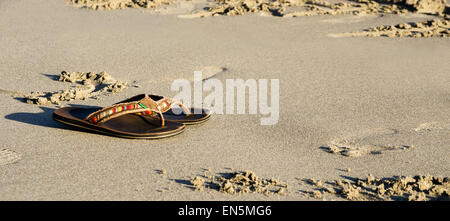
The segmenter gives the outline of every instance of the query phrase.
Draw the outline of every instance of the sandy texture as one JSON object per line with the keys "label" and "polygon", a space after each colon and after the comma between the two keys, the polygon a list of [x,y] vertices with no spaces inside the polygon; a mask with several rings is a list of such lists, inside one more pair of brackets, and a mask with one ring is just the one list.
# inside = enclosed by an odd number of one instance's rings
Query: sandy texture
{"label": "sandy texture", "polygon": [[[334,139],[326,146],[321,148],[325,150],[330,153],[343,155],[349,157],[358,157],[363,156],[369,154],[381,154],[387,151],[402,151],[414,149],[412,145],[398,144],[392,144],[386,143],[382,144],[377,142],[377,137],[388,136],[394,136],[400,132],[396,130],[384,128],[378,128],[372,130],[364,131],[348,136],[342,136],[338,138]],[[376,140],[374,143],[373,140]]]}
{"label": "sandy texture", "polygon": [[[355,32],[335,34],[329,34],[333,37],[354,37],[358,36],[373,37],[378,37],[382,36],[391,37],[450,37],[450,32],[448,22],[449,16],[446,10],[446,0],[355,0],[343,1],[331,3],[324,0],[259,0],[255,1],[251,0],[214,0],[212,6],[205,7],[198,12],[189,14],[179,15],[180,18],[197,18],[213,16],[231,16],[235,15],[256,14],[289,18],[296,17],[324,15],[355,15],[359,16],[370,15],[399,14],[412,13],[410,12],[433,14],[445,19],[443,20],[436,19],[432,21],[426,21],[407,24],[390,25],[380,26],[368,29],[361,32]],[[67,0],[68,4],[78,7],[82,7],[96,9],[114,9],[137,8],[156,8],[163,5],[169,5],[175,1],[169,0],[144,0],[140,1],[122,0]],[[301,7],[303,10],[295,10]],[[184,2],[181,0],[176,3]]]}
{"label": "sandy texture", "polygon": [[429,201],[436,200],[448,200],[450,196],[450,182],[448,177],[438,177],[418,175],[413,177],[408,176],[376,178],[371,175],[364,179],[350,177],[347,179],[322,182],[324,181],[306,180],[305,182],[316,188],[312,191],[301,191],[309,194],[312,197],[320,199],[329,195],[337,195],[346,199],[354,201],[387,200]]}
{"label": "sandy texture", "polygon": [[[445,18],[441,16],[411,12],[399,14],[387,13],[382,15],[358,16],[349,14],[306,16],[291,18],[276,16],[260,16],[256,13],[248,13],[242,16],[213,16],[200,19],[182,19],[177,16],[195,13],[218,4],[210,1],[175,2],[168,6],[169,14],[152,12],[165,7],[137,10],[133,9],[100,11],[76,8],[60,0],[6,0],[0,2],[0,78],[1,151],[0,182],[0,200],[349,200],[358,199],[366,191],[372,193],[368,200],[408,200],[413,194],[409,188],[417,192],[411,199],[449,199],[446,192],[435,198],[434,186],[445,187],[438,179],[450,177],[450,118],[450,65],[448,61],[450,50],[449,38],[375,38],[357,37],[337,38],[329,37],[329,33],[345,33],[383,25],[407,24]],[[260,126],[261,114],[213,115],[209,121],[201,125],[188,127],[182,134],[170,138],[157,140],[137,140],[116,138],[77,130],[52,120],[52,113],[57,105],[28,105],[16,92],[56,92],[86,87],[79,78],[91,78],[79,71],[90,71],[97,75],[104,70],[118,81],[131,83],[119,93],[104,92],[96,99],[61,101],[63,105],[81,107],[106,106],[141,93],[150,93],[173,97],[179,92],[170,90],[173,81],[180,78],[191,80],[195,70],[204,70],[203,80],[214,79],[225,83],[227,79],[280,79],[280,119],[276,125]],[[237,193],[254,184],[273,179],[289,186],[270,186],[270,193]],[[401,196],[387,195],[395,183],[380,180],[411,177]],[[384,184],[385,194],[378,199],[378,191],[363,188],[368,174],[372,174],[376,185]],[[327,149],[331,144],[351,150],[361,149],[359,157],[349,157],[340,152],[332,153]],[[413,178],[421,174],[430,174],[432,185],[428,190],[415,185],[431,183],[429,178]],[[285,13],[301,10],[303,6],[286,7]],[[254,179],[239,171],[252,171],[259,179]],[[336,180],[342,180],[344,187],[336,186]],[[93,83],[100,92],[104,85]],[[197,191],[191,181],[204,190]],[[61,70],[67,70],[63,75],[59,82]],[[218,184],[211,189],[209,183]],[[353,194],[359,186],[359,194]]]}
{"label": "sandy texture", "polygon": [[446,5],[446,1],[444,0],[406,0],[404,3],[409,6],[413,7],[417,12],[422,13],[429,13],[436,14],[443,13],[445,9]]}
{"label": "sandy texture", "polygon": [[21,155],[11,150],[7,149],[2,149],[4,150],[0,150],[0,166],[5,166],[3,165],[11,164],[17,162],[21,159]]}
{"label": "sandy texture", "polygon": [[403,14],[409,12],[408,8],[404,5],[400,4],[378,3],[377,1],[369,0],[357,0],[359,1],[341,2],[331,4],[325,1],[308,1],[305,3],[307,10],[305,11],[299,11],[288,13],[283,17],[287,17],[310,16],[317,15],[340,15],[344,14],[357,15],[369,15],[392,14]]}
{"label": "sandy texture", "polygon": [[112,10],[116,9],[135,8],[155,8],[164,5],[170,4],[174,0],[66,0],[68,4],[75,6],[75,7],[86,8],[97,10]]}
{"label": "sandy texture", "polygon": [[288,184],[279,181],[273,178],[268,179],[266,178],[261,178],[256,175],[255,172],[249,171],[240,171],[238,172],[223,172],[218,175],[211,175],[202,177],[198,176],[195,177],[190,181],[195,190],[203,191],[205,188],[219,191],[220,192],[228,194],[240,194],[255,193],[267,195],[272,194],[286,195]]}
{"label": "sandy texture", "polygon": [[[223,171],[218,173],[219,175],[213,173],[208,169],[202,176],[196,176],[190,180],[190,185],[182,185],[199,192],[210,191],[219,192],[223,194],[240,195],[244,195],[250,193],[257,194],[261,194],[267,197],[274,195],[285,197],[299,196],[308,197],[312,199],[341,198],[353,201],[394,200],[423,201],[446,200],[450,200],[450,180],[446,177],[435,177],[430,175],[400,176],[377,178],[370,174],[365,178],[360,178],[345,176],[341,179],[324,181],[310,178],[298,179],[300,183],[306,184],[306,186],[290,185],[273,178],[268,179],[258,177],[253,171],[243,171],[235,172]],[[350,174],[351,170],[348,167],[345,171]]]}
{"label": "sandy texture", "polygon": [[450,123],[448,122],[425,122],[427,123],[423,123],[417,126],[417,127],[413,129],[418,132],[427,132],[443,130],[446,131],[450,131]]}
{"label": "sandy texture", "polygon": [[[255,1],[233,0],[217,0],[217,5],[210,7],[205,11],[202,11],[192,14],[180,16],[183,18],[195,18],[213,16],[225,15],[229,16],[234,15],[242,15],[250,13],[258,13],[262,15],[267,15],[283,17],[287,18],[309,16],[326,15],[353,15],[358,16],[375,15],[417,13],[424,13],[438,15],[440,19],[402,24],[394,25],[385,25],[367,29],[361,32],[355,32],[335,34],[330,34],[331,37],[379,37],[383,36],[390,37],[413,37],[417,38],[426,37],[450,37],[449,14],[445,12],[446,4],[445,0],[356,0],[332,3],[322,0],[265,0]],[[298,8],[300,5],[304,10],[290,10],[287,13],[287,8]]]}
{"label": "sandy texture", "polygon": [[115,79],[106,72],[101,72],[97,73],[93,72],[77,72],[69,73],[63,70],[58,77],[58,81],[62,82],[79,83],[74,88],[52,92],[33,92],[19,96],[24,98],[26,103],[42,105],[51,104],[59,104],[63,101],[84,100],[91,98],[98,99],[102,95],[121,92],[123,90],[127,87],[127,83]]}
{"label": "sandy texture", "polygon": [[338,34],[332,34],[329,36],[338,37],[355,37],[359,36],[372,37],[380,37],[380,36],[393,38],[396,37],[411,37],[415,38],[430,37],[441,37],[446,38],[450,37],[450,20],[446,19],[434,19],[426,21],[422,22],[404,23],[394,25],[384,25],[370,28],[365,31],[359,32],[354,32]]}
{"label": "sandy texture", "polygon": [[390,4],[404,5],[414,9],[415,12],[436,14],[443,13],[445,9],[446,5],[446,1],[444,0],[376,0],[379,2]]}
{"label": "sandy texture", "polygon": [[[339,15],[346,14],[359,15],[398,14],[407,13],[411,11],[422,13],[441,14],[444,12],[446,4],[445,0],[404,0],[400,1],[382,0],[356,0],[336,2],[332,3],[322,0],[260,0],[256,1],[246,0],[216,0],[217,4],[204,10],[195,14],[184,16],[189,18],[225,15],[242,15],[250,13],[256,13],[275,16],[288,17],[308,16],[319,15]],[[296,10],[300,5],[303,10]],[[292,11],[287,9],[293,8]]]}

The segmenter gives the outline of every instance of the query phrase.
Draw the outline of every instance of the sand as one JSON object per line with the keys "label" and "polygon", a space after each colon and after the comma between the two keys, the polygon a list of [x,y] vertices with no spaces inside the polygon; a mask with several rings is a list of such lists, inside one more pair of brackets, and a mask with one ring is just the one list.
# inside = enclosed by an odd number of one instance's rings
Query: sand
{"label": "sand", "polygon": [[256,175],[254,171],[241,171],[237,172],[225,172],[218,175],[211,175],[202,177],[200,176],[195,176],[190,182],[195,190],[202,191],[206,188],[219,191],[219,192],[229,194],[246,194],[251,193],[262,194],[266,195],[273,194],[285,195],[288,184],[283,183],[273,178],[261,178]]}
{"label": "sand", "polygon": [[66,0],[68,4],[81,8],[88,8],[96,10],[110,10],[130,8],[155,8],[163,5],[167,5],[174,1],[170,0],[116,0]]}
{"label": "sand", "polygon": [[19,161],[21,159],[21,155],[11,150],[7,149],[4,149],[0,150],[0,166],[1,166],[14,163]]}
{"label": "sand", "polygon": [[346,136],[347,135],[343,135],[330,141],[329,144],[322,147],[327,152],[344,156],[351,157],[360,157],[369,154],[381,154],[387,151],[404,151],[411,150],[415,147],[413,145],[405,144],[394,144],[385,142],[381,143],[379,137],[394,137],[391,142],[395,142],[395,138],[400,132],[396,130],[385,128],[378,128],[371,130],[363,131]]}
{"label": "sand", "polygon": [[443,200],[448,200],[450,195],[450,182],[448,177],[435,177],[428,175],[423,176],[420,175],[412,177],[407,176],[397,177],[392,177],[376,178],[370,174],[365,178],[356,178],[348,177],[348,179],[342,180],[327,181],[325,186],[322,181],[317,182],[305,181],[316,189],[312,191],[302,191],[310,194],[313,198],[320,199],[325,197],[328,195],[336,195],[351,201],[365,201],[384,200],[382,201],[395,200],[422,201]]}
{"label": "sand", "polygon": [[[289,185],[273,178],[261,178],[251,171],[244,171],[234,172],[224,171],[214,174],[210,170],[202,176],[196,176],[190,180],[190,184],[184,186],[198,192],[209,191],[210,193],[215,191],[227,195],[236,195],[259,194],[267,196],[276,195],[280,197],[304,196],[316,199],[325,200],[328,198],[340,198],[352,201],[391,201],[395,200],[422,201],[448,200],[450,195],[450,182],[448,177],[434,177],[430,175],[400,176],[377,178],[370,174],[365,178],[360,178],[347,176],[343,176],[343,179],[325,181],[313,179],[299,179],[299,183],[307,184],[296,191],[288,191],[291,189]],[[351,172],[348,167],[346,172]]]}
{"label": "sand", "polygon": [[422,22],[404,23],[394,25],[384,25],[371,28],[361,32],[353,32],[337,34],[332,34],[329,36],[338,37],[354,37],[358,36],[373,37],[378,37],[383,36],[392,38],[397,37],[411,37],[415,38],[430,37],[439,37],[446,38],[450,37],[450,20],[446,19],[435,19],[426,21]]}
{"label": "sand", "polygon": [[[260,11],[231,15],[222,14],[185,19],[185,16],[207,11],[223,3],[212,1],[176,1],[151,8],[132,6],[117,10],[94,10],[88,7],[78,7],[61,0],[5,0],[0,2],[0,76],[1,126],[0,167],[0,200],[444,200],[448,199],[450,123],[450,92],[449,39],[441,33],[432,37],[388,36],[332,36],[344,33],[365,32],[376,26],[383,30],[396,28],[394,33],[422,33],[413,24],[423,24],[425,29],[446,29],[440,22],[448,21],[448,13],[423,13],[413,9],[403,12],[399,3],[395,12],[358,13],[326,14],[317,13],[310,16],[284,16],[290,13],[310,10],[304,5],[285,5],[280,14]],[[224,82],[228,79],[280,79],[280,119],[276,125],[260,126],[261,114],[215,115],[202,125],[188,127],[182,134],[162,140],[130,140],[79,131],[51,120],[53,110],[61,106],[106,106],[141,93],[151,93],[172,97],[178,93],[170,89],[173,81],[180,78],[190,80],[196,70],[205,70],[204,81],[215,79]],[[50,97],[61,92],[89,88],[93,85],[95,94],[76,100],[76,94],[53,103]],[[117,82],[127,83],[125,87],[107,88],[115,83],[101,83],[88,74],[106,73]],[[257,192],[253,185],[271,179],[278,181],[283,185],[271,185],[268,194]],[[25,95],[39,91],[30,103],[25,102]],[[370,4],[353,1],[338,5],[355,4]],[[315,3],[319,10],[332,10]],[[393,4],[377,3],[387,9]],[[340,1],[329,1],[330,6]]]}
{"label": "sand", "polygon": [[63,82],[78,83],[80,84],[69,89],[50,92],[40,92],[22,93],[18,92],[14,93],[14,96],[23,98],[26,103],[42,105],[51,104],[61,104],[62,101],[85,100],[89,98],[99,99],[101,95],[107,95],[121,92],[123,90],[127,87],[127,83],[115,79],[106,72],[101,72],[97,73],[91,72],[77,72],[69,73],[63,70],[58,77],[58,81]]}

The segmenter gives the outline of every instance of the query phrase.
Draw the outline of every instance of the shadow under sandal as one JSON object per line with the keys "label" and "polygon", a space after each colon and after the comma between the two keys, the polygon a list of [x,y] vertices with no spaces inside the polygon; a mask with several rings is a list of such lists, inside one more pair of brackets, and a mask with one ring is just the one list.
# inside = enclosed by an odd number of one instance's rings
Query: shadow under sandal
{"label": "shadow under sandal", "polygon": [[130,138],[151,139],[168,137],[176,135],[182,132],[185,128],[184,124],[175,122],[167,122],[165,118],[154,102],[145,95],[140,99],[128,99],[128,102],[121,102],[105,108],[96,107],[90,108],[66,107],[58,109],[53,112],[53,119],[59,122],[80,128],[118,137]]}
{"label": "shadow under sandal", "polygon": [[[203,123],[209,119],[211,115],[209,110],[200,108],[189,108],[184,105],[179,101],[175,100],[171,98],[155,95],[140,94],[140,95],[135,96],[126,100],[120,102],[120,103],[129,102],[135,100],[139,100],[145,98],[147,98],[154,102],[156,107],[163,115],[166,122],[171,122],[182,123],[188,125]],[[178,106],[181,108],[174,108]]]}

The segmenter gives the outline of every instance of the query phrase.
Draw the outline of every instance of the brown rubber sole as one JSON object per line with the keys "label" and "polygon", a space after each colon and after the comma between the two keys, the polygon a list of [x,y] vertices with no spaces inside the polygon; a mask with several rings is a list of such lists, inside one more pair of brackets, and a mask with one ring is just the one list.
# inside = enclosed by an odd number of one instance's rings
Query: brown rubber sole
{"label": "brown rubber sole", "polygon": [[174,111],[170,110],[164,113],[163,114],[165,121],[168,122],[182,123],[186,125],[193,125],[200,124],[210,119],[211,115],[209,111],[204,109],[201,110],[201,114],[195,114],[194,110],[195,111],[199,110],[195,108],[191,108],[191,112],[192,114],[188,116],[184,115],[184,113],[178,115],[172,112]]}
{"label": "brown rubber sole", "polygon": [[132,114],[124,115],[110,120],[100,125],[94,124],[84,120],[86,116],[100,109],[99,107],[87,108],[65,107],[55,110],[53,113],[53,119],[58,122],[94,132],[122,138],[143,139],[156,139],[170,137],[179,134],[184,131],[185,125],[181,123],[171,122],[166,122],[164,126],[161,126],[149,119],[140,115]]}

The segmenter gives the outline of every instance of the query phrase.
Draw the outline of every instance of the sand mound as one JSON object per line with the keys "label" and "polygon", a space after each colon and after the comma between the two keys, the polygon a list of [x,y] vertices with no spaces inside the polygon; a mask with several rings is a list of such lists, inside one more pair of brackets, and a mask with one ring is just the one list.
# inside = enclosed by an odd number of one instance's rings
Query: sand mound
{"label": "sand mound", "polygon": [[[256,1],[246,0],[216,0],[217,4],[209,8],[205,11],[202,11],[195,14],[183,17],[202,17],[224,15],[242,15],[250,13],[257,13],[268,14],[273,16],[292,17],[322,15],[340,15],[344,14],[361,15],[388,14],[400,14],[409,12],[414,10],[420,12],[443,13],[442,5],[439,3],[430,3],[432,0],[417,2],[413,3],[421,10],[417,9],[412,6],[399,1],[385,1],[363,0],[354,0],[342,2],[332,3],[322,0],[260,0]],[[288,8],[296,9],[300,7],[304,10],[299,10],[287,13],[286,12]]]}
{"label": "sand mound", "polygon": [[62,70],[58,80],[62,82],[79,83],[74,88],[52,92],[34,92],[23,95],[26,102],[32,104],[44,105],[49,104],[60,104],[61,101],[84,100],[88,98],[93,98],[97,99],[101,95],[120,92],[127,87],[127,83],[115,79],[106,72],[101,72],[97,73],[93,72],[76,72],[70,73]]}
{"label": "sand mound", "polygon": [[[242,15],[250,13],[255,13],[268,14],[273,16],[294,17],[302,16],[352,14],[356,15],[373,14],[383,14],[388,13],[399,14],[411,11],[422,13],[440,14],[444,13],[446,6],[446,0],[351,0],[343,2],[332,3],[322,0],[214,0],[216,4],[211,7],[206,7],[205,10],[189,15],[182,15],[183,18],[190,18],[214,16],[224,15],[228,16],[235,15]],[[160,6],[173,4],[174,0],[66,0],[69,5],[81,8],[88,8],[96,10],[109,10],[129,8],[155,8]],[[301,6],[305,9],[284,14],[288,8]]]}
{"label": "sand mound", "polygon": [[[443,13],[445,9],[446,5],[446,1],[444,0],[401,0],[403,1],[398,1],[399,3],[404,4],[413,8],[418,12],[421,13],[427,13],[436,14]],[[394,3],[398,3],[394,1],[396,0],[388,0],[388,2],[390,1]]]}
{"label": "sand mound", "polygon": [[[357,178],[344,176],[343,180],[334,180],[326,181],[311,179],[303,179],[300,184],[305,183],[314,188],[309,190],[301,189],[298,193],[318,199],[322,199],[327,196],[335,196],[354,201],[372,201],[376,200],[415,201],[450,200],[450,180],[446,177],[440,177],[428,175],[404,176],[395,176],[391,177],[377,178],[369,174],[366,178]],[[217,175],[208,176],[206,173],[202,176],[196,176],[190,180],[190,187],[196,191],[215,190],[223,193],[232,195],[236,194],[257,193],[267,195],[271,194],[286,195],[288,192],[288,184],[279,181],[275,179],[260,178],[252,171],[239,172],[221,173]],[[347,168],[347,173],[351,170]]]}
{"label": "sand mound", "polygon": [[428,175],[424,176],[419,175],[412,177],[407,176],[397,177],[376,178],[371,175],[364,179],[354,178],[342,180],[337,180],[326,182],[322,182],[322,185],[318,185],[307,180],[306,183],[316,187],[316,190],[309,192],[310,196],[317,198],[321,198],[327,194],[331,194],[339,196],[349,200],[363,201],[374,200],[402,200],[417,201],[440,200],[450,200],[450,180],[446,177],[436,177]]}
{"label": "sand mound", "polygon": [[115,9],[134,8],[155,8],[163,5],[167,5],[171,4],[174,0],[67,0],[67,3],[76,7],[84,8],[88,8],[96,10],[111,10]]}
{"label": "sand mound", "polygon": [[401,14],[409,12],[408,7],[402,4],[394,4],[380,3],[376,1],[370,0],[356,0],[349,2],[340,2],[332,4],[325,1],[313,0],[315,1],[306,1],[305,3],[306,11],[298,11],[289,13],[284,15],[284,17],[297,17],[302,16],[325,15],[343,15],[347,14],[352,15],[367,15],[390,14]]}
{"label": "sand mound", "polygon": [[443,37],[447,38],[450,37],[450,20],[444,19],[435,19],[427,21],[419,22],[405,23],[393,25],[385,25],[379,26],[372,28],[359,32],[354,32],[338,34],[330,35],[336,37],[355,37],[359,36],[370,37],[402,37],[412,37],[416,38],[429,37]]}
{"label": "sand mound", "polygon": [[261,0],[257,1],[245,0],[215,0],[219,3],[218,6],[210,8],[209,12],[211,16],[224,15],[243,15],[249,13],[267,13],[276,16],[281,16],[286,9],[286,7],[294,6],[298,5],[303,4],[303,1],[291,0]]}
{"label": "sand mound", "polygon": [[190,181],[194,189],[201,191],[205,189],[211,189],[216,190],[223,193],[230,194],[260,193],[265,195],[274,194],[284,195],[288,193],[287,192],[288,184],[284,183],[272,178],[268,179],[258,177],[254,172],[250,171],[240,172],[220,173],[220,175],[206,176],[196,176]]}

